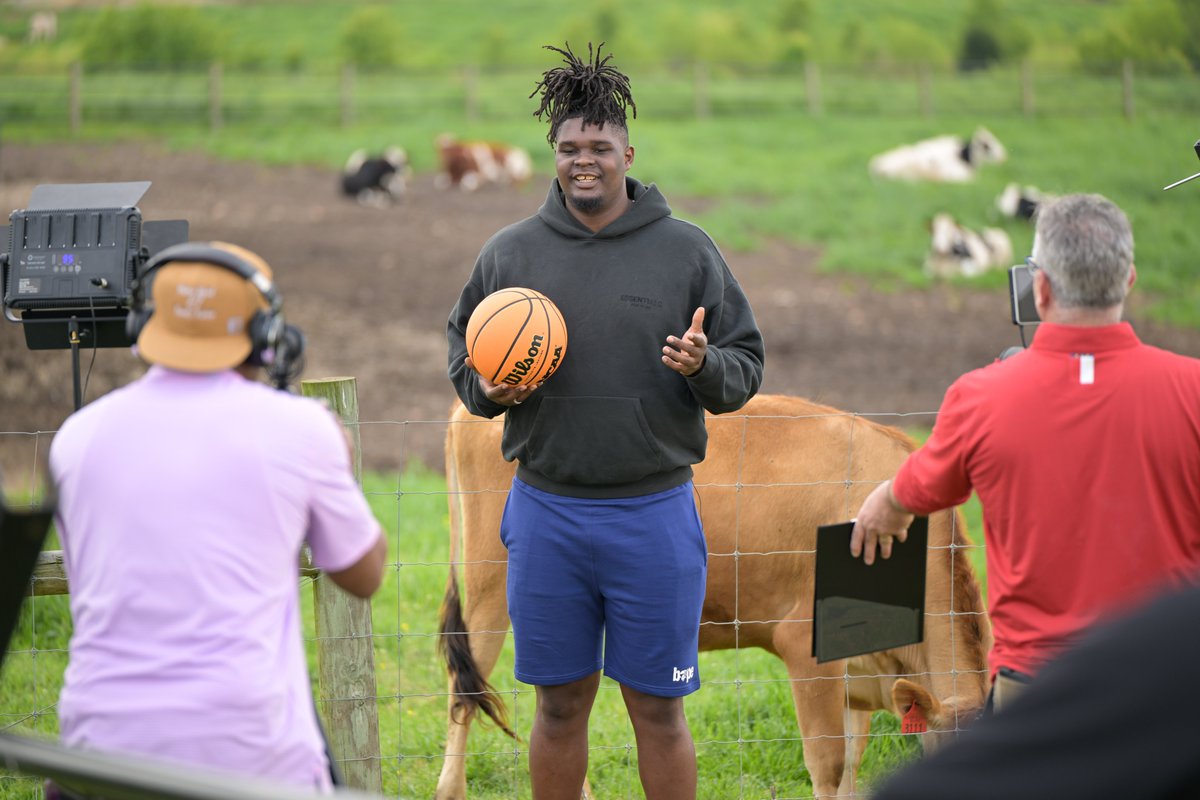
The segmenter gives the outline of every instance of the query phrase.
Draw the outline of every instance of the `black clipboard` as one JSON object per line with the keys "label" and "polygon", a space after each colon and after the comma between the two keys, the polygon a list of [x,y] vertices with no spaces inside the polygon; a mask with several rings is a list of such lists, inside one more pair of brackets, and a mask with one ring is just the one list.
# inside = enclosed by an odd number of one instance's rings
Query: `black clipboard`
{"label": "black clipboard", "polygon": [[53,521],[53,504],[49,503],[41,507],[18,511],[8,510],[0,499],[0,668],[3,663],[16,626],[25,596],[29,591],[33,575],[41,549]]}
{"label": "black clipboard", "polygon": [[866,565],[862,559],[851,556],[849,545],[854,522],[818,526],[814,586],[813,656],[821,663],[922,642],[924,632],[924,622],[928,517],[915,517],[904,543],[895,542],[890,559],[876,558],[872,565]]}

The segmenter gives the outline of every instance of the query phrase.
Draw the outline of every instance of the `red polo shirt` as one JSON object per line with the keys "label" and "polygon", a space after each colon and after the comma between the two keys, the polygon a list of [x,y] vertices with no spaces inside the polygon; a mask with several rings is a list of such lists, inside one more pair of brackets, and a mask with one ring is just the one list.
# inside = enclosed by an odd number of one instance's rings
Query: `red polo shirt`
{"label": "red polo shirt", "polygon": [[975,489],[982,502],[988,563],[988,603],[995,639],[990,661],[993,674],[1001,665],[1032,674],[1098,616],[1132,605],[1173,582],[1200,575],[1200,361],[1142,344],[1128,323],[1093,328],[1042,323],[1027,351],[960,377],[948,390],[929,440],[904,463],[893,483],[894,496],[907,508],[920,515],[964,502]]}

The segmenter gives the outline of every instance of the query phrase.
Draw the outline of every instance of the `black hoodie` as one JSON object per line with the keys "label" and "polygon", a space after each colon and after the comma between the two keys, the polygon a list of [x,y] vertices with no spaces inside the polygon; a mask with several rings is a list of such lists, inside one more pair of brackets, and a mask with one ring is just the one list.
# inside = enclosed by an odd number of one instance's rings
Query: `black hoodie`
{"label": "black hoodie", "polygon": [[[507,410],[502,447],[504,458],[519,461],[518,476],[533,486],[560,495],[588,497],[629,497],[666,490],[690,480],[691,466],[704,458],[707,440],[703,412],[723,413],[738,410],[757,392],[763,378],[764,344],[746,297],[711,238],[699,227],[673,217],[661,191],[626,177],[627,190],[634,201],[626,212],[599,232],[593,232],[570,214],[556,179],[537,214],[498,231],[485,245],[448,321],[449,374],[460,398],[473,414],[491,418]],[[486,294],[508,287],[526,287],[543,293],[557,305],[565,319],[568,343],[561,365],[522,405],[509,407],[488,401],[474,372],[465,366],[465,332],[471,312]],[[703,367],[687,379],[661,363],[662,350],[669,335],[681,336],[689,327],[696,307],[705,308],[704,330],[709,342]]]}

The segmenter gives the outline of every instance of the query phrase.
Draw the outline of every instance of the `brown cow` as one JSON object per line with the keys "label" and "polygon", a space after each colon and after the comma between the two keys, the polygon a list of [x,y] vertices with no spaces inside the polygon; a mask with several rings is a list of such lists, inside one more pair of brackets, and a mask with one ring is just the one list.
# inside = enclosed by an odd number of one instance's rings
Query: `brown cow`
{"label": "brown cow", "polygon": [[518,147],[497,142],[477,141],[459,141],[449,134],[442,134],[435,139],[441,171],[437,177],[437,183],[442,188],[457,187],[471,192],[485,184],[520,185],[528,181],[532,173],[532,163],[528,152]]}
{"label": "brown cow", "polygon": [[[820,665],[812,658],[813,558],[817,526],[849,519],[875,484],[891,476],[915,445],[903,433],[855,415],[793,397],[759,395],[739,413],[708,417],[709,442],[706,459],[695,468],[695,487],[710,554],[699,649],[759,647],[778,656],[787,666],[804,749],[804,758],[817,798],[852,793],[874,709],[902,713],[915,702],[924,711],[931,732],[955,732],[975,717],[987,693],[986,655],[992,639],[978,583],[964,549],[969,545],[960,511],[944,511],[930,518],[924,643]],[[495,666],[509,623],[505,600],[506,554],[498,536],[501,514],[515,467],[500,456],[501,421],[478,419],[456,404],[446,437],[446,467],[450,505],[452,565],[461,565],[466,604],[461,606],[455,568],[451,568],[443,610],[441,645],[450,670],[450,718],[445,758],[435,797],[441,800],[465,798],[465,756],[470,723],[480,709],[506,728],[502,703],[485,680]]]}

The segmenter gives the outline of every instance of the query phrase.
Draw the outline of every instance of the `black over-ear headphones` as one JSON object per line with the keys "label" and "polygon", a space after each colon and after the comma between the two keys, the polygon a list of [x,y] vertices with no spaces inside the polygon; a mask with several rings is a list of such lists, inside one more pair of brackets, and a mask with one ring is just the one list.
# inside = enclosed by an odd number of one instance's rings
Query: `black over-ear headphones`
{"label": "black over-ear headphones", "polygon": [[256,311],[246,327],[252,348],[247,363],[266,368],[268,374],[281,389],[302,370],[305,337],[299,329],[286,323],[282,311],[282,298],[275,288],[272,280],[252,264],[232,252],[208,243],[187,242],[166,248],[150,258],[133,284],[130,311],[126,319],[126,333],[131,343],[135,342],[154,312],[147,302],[152,274],[167,263],[184,261],[205,263],[229,269],[257,289],[268,305],[268,309]]}

